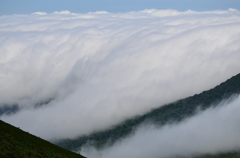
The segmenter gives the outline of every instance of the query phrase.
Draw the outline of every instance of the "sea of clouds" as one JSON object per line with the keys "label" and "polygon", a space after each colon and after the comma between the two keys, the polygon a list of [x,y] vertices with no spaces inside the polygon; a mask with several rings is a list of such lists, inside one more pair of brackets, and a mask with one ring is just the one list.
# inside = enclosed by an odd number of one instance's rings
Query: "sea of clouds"
{"label": "sea of clouds", "polygon": [[134,116],[144,114],[152,109],[188,96],[210,89],[240,72],[240,12],[234,9],[199,12],[189,10],[184,12],[173,10],[159,10],[152,9],[140,11],[123,13],[110,13],[102,11],[83,14],[66,11],[50,13],[38,12],[28,15],[0,15],[0,107],[18,105],[20,109],[17,113],[10,115],[2,114],[0,119],[19,127],[24,130],[48,140],[66,138],[73,138],[77,136],[90,133],[108,128]]}

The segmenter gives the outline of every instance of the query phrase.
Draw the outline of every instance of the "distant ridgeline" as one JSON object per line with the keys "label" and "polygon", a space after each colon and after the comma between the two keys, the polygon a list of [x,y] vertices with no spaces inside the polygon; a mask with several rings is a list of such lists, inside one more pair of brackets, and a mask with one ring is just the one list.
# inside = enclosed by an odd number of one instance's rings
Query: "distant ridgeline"
{"label": "distant ridgeline", "polygon": [[[7,115],[14,114],[20,111],[19,105],[17,104],[10,105],[6,104],[4,105],[0,105],[0,116],[3,115]],[[46,101],[39,102],[34,105],[34,108],[36,108],[44,106],[48,104],[53,100],[55,99],[51,98],[49,99],[44,100]]]}
{"label": "distant ridgeline", "polygon": [[7,115],[17,113],[15,112],[19,111],[19,107],[16,103],[15,105],[10,105],[12,106],[6,105],[2,105],[4,106],[0,107],[0,116],[4,114],[6,114]]}
{"label": "distant ridgeline", "polygon": [[73,140],[69,139],[61,140],[57,142],[53,142],[57,145],[62,147],[73,151],[77,150],[86,143],[89,142],[98,149],[103,148],[107,145],[110,145],[116,142],[116,141],[125,137],[132,133],[136,128],[138,126],[142,123],[147,121],[161,125],[168,123],[169,121],[173,122],[173,121],[177,122],[182,120],[187,117],[194,115],[197,109],[200,105],[203,110],[213,105],[216,105],[224,99],[229,99],[232,95],[240,93],[240,74],[234,76],[223,83],[222,83],[214,88],[196,95],[179,100],[176,102],[171,103],[153,110],[147,114],[130,119],[127,120],[122,123],[107,130],[99,132],[84,136],[81,136]]}
{"label": "distant ridgeline", "polygon": [[23,131],[18,128],[15,127],[0,120],[0,158],[84,158],[84,157],[78,154],[62,148],[53,144],[50,143],[42,139]]}

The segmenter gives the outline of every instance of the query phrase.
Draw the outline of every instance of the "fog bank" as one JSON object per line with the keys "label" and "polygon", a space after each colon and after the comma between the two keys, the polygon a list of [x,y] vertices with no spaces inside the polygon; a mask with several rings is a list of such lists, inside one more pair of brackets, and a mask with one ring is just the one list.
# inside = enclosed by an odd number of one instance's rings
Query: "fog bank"
{"label": "fog bank", "polygon": [[[30,15],[18,15],[0,16],[0,107],[15,105],[19,105],[20,111],[13,115],[1,115],[0,119],[46,139],[73,138],[77,136],[108,128],[128,118],[145,113],[154,108],[203,91],[212,88],[231,77],[239,73],[240,67],[240,28],[240,12],[234,9],[203,12],[188,11],[182,12],[174,10],[156,10],[152,9],[135,12],[122,13],[94,12],[85,14],[73,13],[66,11],[60,11],[49,14],[42,12],[36,12]],[[43,105],[43,106],[36,108],[36,105]]]}

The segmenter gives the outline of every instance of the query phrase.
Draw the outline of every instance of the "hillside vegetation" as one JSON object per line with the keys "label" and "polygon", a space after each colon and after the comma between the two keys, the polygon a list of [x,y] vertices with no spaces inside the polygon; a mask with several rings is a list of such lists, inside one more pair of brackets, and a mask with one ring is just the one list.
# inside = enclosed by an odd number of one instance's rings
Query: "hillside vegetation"
{"label": "hillside vegetation", "polygon": [[0,158],[84,158],[84,157],[76,153],[67,150],[50,143],[42,139],[32,135],[17,128],[0,120]]}
{"label": "hillside vegetation", "polygon": [[196,157],[197,158],[240,158],[240,153],[238,152],[232,152],[230,153],[222,153],[214,155],[207,155]]}
{"label": "hillside vegetation", "polygon": [[187,117],[194,115],[197,109],[200,105],[203,110],[208,108],[213,105],[215,105],[224,99],[229,99],[232,95],[240,93],[240,74],[234,76],[223,83],[222,83],[214,88],[184,99],[182,99],[176,102],[159,107],[144,115],[135,117],[136,118],[129,119],[119,125],[116,126],[104,131],[94,133],[90,135],[81,136],[73,140],[69,139],[61,140],[54,143],[64,148],[71,150],[77,150],[83,145],[88,142],[91,142],[93,146],[99,149],[104,148],[107,144],[111,145],[116,142],[116,141],[125,137],[132,133],[136,128],[138,126],[142,123],[147,121],[152,122],[156,124],[163,125],[171,121],[180,121]]}

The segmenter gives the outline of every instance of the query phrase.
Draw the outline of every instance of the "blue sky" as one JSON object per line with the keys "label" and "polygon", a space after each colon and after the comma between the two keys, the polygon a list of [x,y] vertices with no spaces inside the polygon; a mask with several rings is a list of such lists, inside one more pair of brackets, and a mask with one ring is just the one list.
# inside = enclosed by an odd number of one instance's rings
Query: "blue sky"
{"label": "blue sky", "polygon": [[216,10],[220,9],[225,10],[229,8],[232,8],[240,10],[240,0],[40,0],[0,0],[0,15],[15,14],[29,14],[34,12],[39,11],[50,13],[56,11],[68,10],[72,12],[79,13],[84,13],[92,11],[102,11],[102,10],[110,12],[121,12],[136,11],[146,9],[175,9],[181,11],[187,10],[189,9],[197,11]]}

